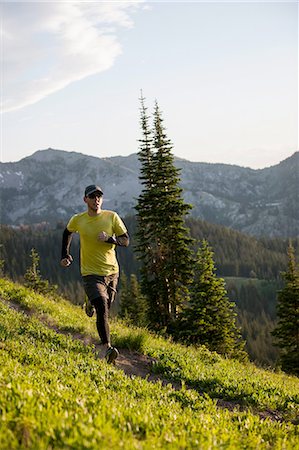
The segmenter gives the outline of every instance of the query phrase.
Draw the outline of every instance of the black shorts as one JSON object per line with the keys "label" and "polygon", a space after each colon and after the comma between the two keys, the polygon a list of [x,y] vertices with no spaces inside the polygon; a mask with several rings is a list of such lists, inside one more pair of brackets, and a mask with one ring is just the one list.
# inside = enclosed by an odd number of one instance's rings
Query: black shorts
{"label": "black shorts", "polygon": [[117,291],[117,287],[119,274],[115,272],[115,274],[105,276],[95,275],[87,275],[82,277],[84,290],[91,303],[95,299],[101,297],[107,298],[109,305],[113,302]]}

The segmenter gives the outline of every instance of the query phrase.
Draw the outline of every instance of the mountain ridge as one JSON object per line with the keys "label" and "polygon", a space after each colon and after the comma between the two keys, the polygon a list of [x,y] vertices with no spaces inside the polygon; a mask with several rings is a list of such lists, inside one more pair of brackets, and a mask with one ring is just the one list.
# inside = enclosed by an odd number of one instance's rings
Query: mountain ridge
{"label": "mountain ridge", "polygon": [[[40,150],[17,162],[0,164],[1,223],[13,225],[46,221],[54,225],[59,221],[67,221],[71,215],[85,209],[82,199],[85,186],[96,182],[104,189],[104,208],[117,210],[121,216],[135,213],[134,207],[142,187],[138,178],[140,165],[136,152],[130,155],[99,158],[81,153],[50,149]],[[277,164],[263,169],[255,169],[220,163],[191,162],[187,160],[175,157],[175,164],[180,170],[181,185],[185,201],[193,205],[191,215],[211,222],[227,226],[254,236],[293,237],[299,235],[299,151]]]}

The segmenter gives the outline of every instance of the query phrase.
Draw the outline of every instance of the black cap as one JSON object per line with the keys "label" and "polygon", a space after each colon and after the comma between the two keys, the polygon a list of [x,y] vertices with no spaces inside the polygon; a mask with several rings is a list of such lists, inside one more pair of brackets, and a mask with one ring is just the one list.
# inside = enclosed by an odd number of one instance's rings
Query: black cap
{"label": "black cap", "polygon": [[103,191],[102,190],[99,186],[95,185],[90,185],[85,188],[85,197],[86,197],[96,192],[101,193],[99,194],[103,195]]}

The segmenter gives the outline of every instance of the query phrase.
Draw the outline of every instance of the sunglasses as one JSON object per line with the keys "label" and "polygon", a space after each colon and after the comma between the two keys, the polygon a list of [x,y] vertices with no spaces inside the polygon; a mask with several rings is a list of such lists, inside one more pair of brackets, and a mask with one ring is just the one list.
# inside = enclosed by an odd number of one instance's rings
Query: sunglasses
{"label": "sunglasses", "polygon": [[102,194],[97,192],[93,193],[89,195],[88,196],[89,199],[95,199],[96,197],[100,197],[98,198],[102,197]]}

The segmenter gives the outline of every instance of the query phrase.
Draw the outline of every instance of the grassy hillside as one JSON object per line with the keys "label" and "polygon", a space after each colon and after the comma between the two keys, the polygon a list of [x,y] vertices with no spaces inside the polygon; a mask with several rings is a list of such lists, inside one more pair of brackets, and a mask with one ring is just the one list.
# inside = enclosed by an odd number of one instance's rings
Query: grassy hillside
{"label": "grassy hillside", "polygon": [[[129,377],[118,367],[111,367],[97,357],[94,345],[86,345],[83,340],[92,342],[97,336],[94,318],[87,318],[81,308],[59,298],[46,298],[8,280],[0,279],[0,409],[1,413],[0,432],[0,450],[29,449],[154,449],[294,449],[298,443],[299,387],[298,378],[259,369],[252,365],[224,359],[202,347],[194,348],[178,345],[140,329],[128,328],[118,320],[112,323],[113,342],[121,349],[137,350],[153,359],[153,372],[162,380],[154,383],[137,376]],[[126,350],[129,359],[131,354]]]}

